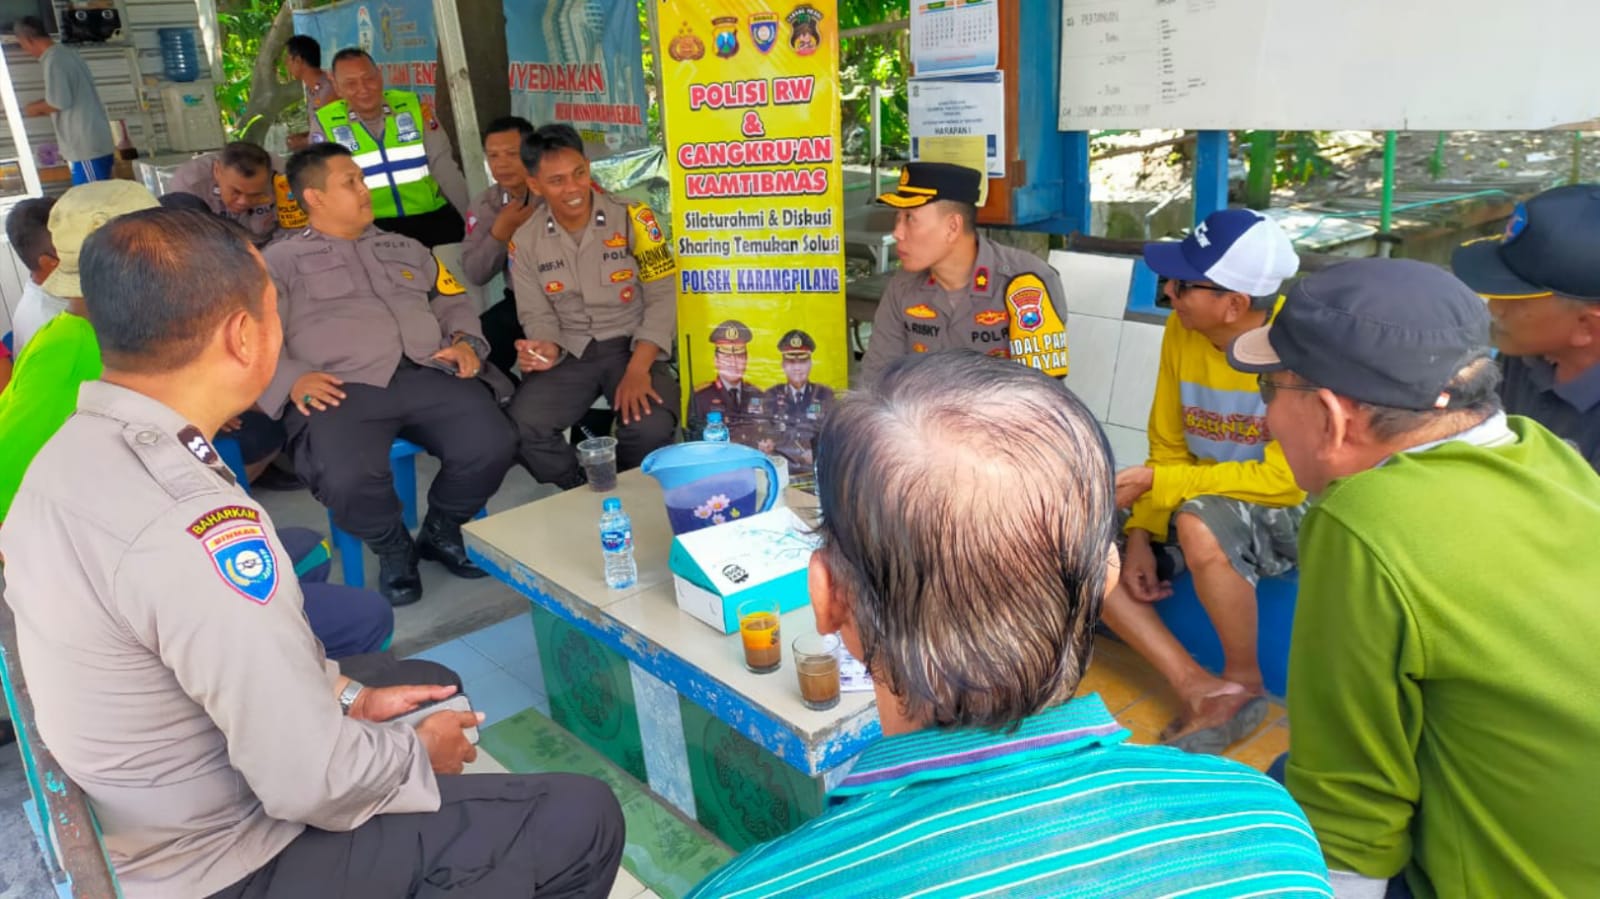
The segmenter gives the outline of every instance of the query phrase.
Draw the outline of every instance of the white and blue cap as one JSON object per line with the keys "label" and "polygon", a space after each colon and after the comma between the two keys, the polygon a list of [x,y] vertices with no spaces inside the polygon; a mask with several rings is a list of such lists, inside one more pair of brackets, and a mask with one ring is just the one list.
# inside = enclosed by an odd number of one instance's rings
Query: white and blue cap
{"label": "white and blue cap", "polygon": [[1254,297],[1274,295],[1284,282],[1298,271],[1299,259],[1290,240],[1274,220],[1253,210],[1243,209],[1224,209],[1211,214],[1183,240],[1147,243],[1143,252],[1144,260],[1155,273],[1169,279],[1206,282]]}

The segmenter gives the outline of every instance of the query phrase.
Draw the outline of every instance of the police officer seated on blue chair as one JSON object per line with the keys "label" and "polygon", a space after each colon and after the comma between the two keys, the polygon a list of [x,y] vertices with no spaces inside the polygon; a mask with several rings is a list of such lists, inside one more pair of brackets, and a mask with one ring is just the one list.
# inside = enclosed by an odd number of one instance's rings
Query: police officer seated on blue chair
{"label": "police officer seated on blue chair", "polygon": [[[380,560],[379,591],[397,607],[421,599],[418,557],[439,562],[460,578],[486,575],[466,556],[460,529],[498,489],[515,453],[516,436],[488,385],[479,380],[488,351],[474,305],[450,273],[418,241],[374,228],[371,196],[348,149],[326,142],[299,152],[286,165],[292,189],[309,216],[309,228],[263,251],[277,290],[284,333],[283,350],[275,376],[258,405],[284,419],[296,472],[328,509],[336,526],[364,541]],[[389,464],[389,448],[397,436],[419,444],[441,461],[441,470],[428,491],[428,512],[415,543],[404,523]]]}

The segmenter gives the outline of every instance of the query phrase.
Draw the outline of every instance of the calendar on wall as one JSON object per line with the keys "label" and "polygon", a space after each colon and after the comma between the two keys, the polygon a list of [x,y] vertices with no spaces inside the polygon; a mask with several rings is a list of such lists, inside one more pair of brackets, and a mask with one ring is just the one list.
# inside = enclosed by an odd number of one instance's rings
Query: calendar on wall
{"label": "calendar on wall", "polygon": [[913,0],[910,11],[911,50],[913,75],[919,77],[960,75],[994,71],[999,66],[999,0]]}

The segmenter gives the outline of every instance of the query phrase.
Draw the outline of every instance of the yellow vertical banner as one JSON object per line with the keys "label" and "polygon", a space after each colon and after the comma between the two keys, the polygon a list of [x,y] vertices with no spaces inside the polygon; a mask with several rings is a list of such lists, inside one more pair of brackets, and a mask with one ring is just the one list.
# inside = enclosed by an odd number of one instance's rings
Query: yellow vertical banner
{"label": "yellow vertical banner", "polygon": [[843,222],[836,0],[767,3],[756,0],[657,0],[658,48],[664,48],[661,100],[671,177],[673,240],[679,267],[677,278],[680,375],[685,388],[688,432],[698,436],[710,411],[721,411],[734,440],[788,458],[793,474],[810,471],[817,425],[846,381],[849,357],[844,310]]}

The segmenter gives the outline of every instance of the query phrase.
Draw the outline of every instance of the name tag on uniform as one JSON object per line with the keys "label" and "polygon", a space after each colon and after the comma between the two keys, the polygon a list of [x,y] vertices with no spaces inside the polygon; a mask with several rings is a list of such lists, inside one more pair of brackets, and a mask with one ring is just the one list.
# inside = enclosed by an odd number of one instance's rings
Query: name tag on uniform
{"label": "name tag on uniform", "polygon": [[353,128],[347,125],[335,126],[333,137],[334,141],[344,146],[353,153],[359,152],[359,144],[353,132]]}
{"label": "name tag on uniform", "polygon": [[410,112],[402,112],[396,116],[397,139],[402,142],[413,142],[419,139],[421,135],[414,118]]}

